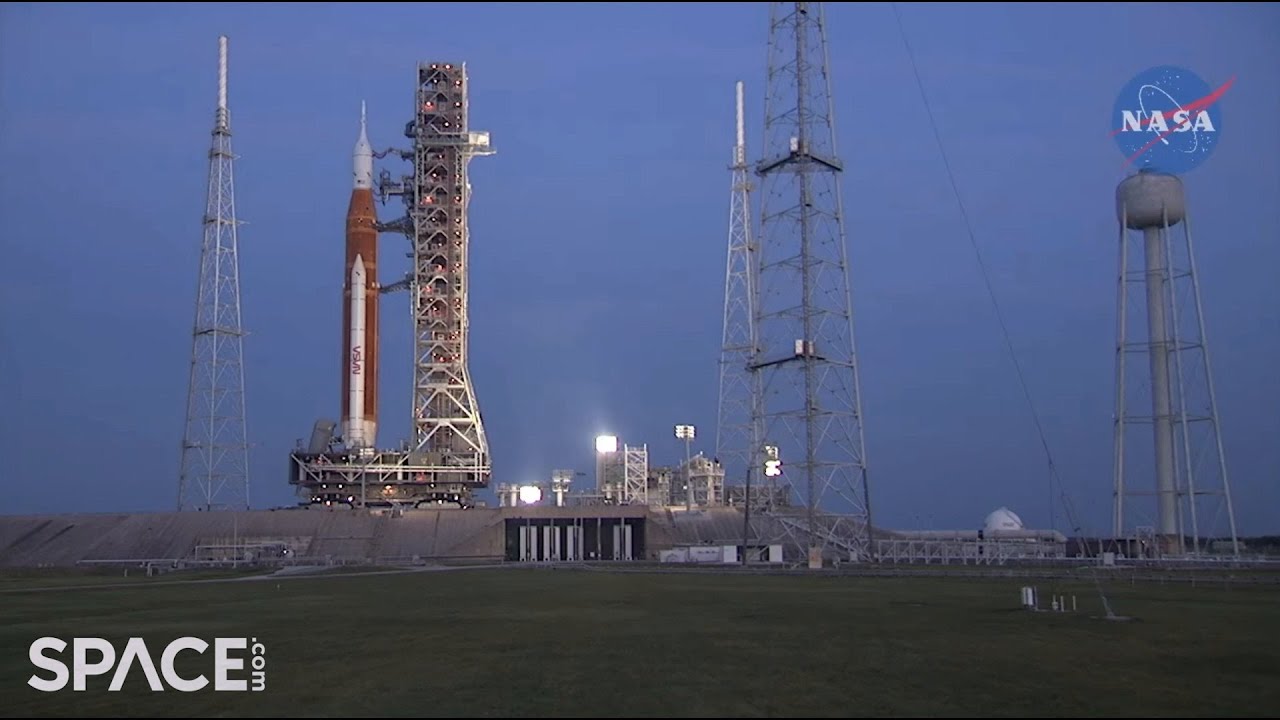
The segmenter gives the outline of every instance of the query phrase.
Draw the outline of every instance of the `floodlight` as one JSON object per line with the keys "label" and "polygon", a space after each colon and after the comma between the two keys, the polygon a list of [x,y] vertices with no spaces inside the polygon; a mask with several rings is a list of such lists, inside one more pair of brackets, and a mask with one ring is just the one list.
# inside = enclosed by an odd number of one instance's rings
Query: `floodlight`
{"label": "floodlight", "polygon": [[525,504],[534,504],[540,501],[542,497],[542,491],[540,487],[535,485],[526,485],[519,488],[518,493],[520,501]]}
{"label": "floodlight", "polygon": [[767,477],[776,477],[782,475],[781,464],[779,457],[779,451],[777,446],[767,445],[764,448],[766,458],[764,464],[764,475]]}
{"label": "floodlight", "polygon": [[612,453],[617,451],[618,444],[616,436],[604,435],[597,437],[595,441],[596,451],[599,453]]}

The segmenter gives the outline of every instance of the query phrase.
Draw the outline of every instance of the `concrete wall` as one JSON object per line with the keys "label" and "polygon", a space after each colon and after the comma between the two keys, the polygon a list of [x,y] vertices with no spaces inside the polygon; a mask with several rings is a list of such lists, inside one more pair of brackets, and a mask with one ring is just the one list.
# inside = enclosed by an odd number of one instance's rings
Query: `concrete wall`
{"label": "concrete wall", "polygon": [[[0,516],[0,567],[70,566],[87,561],[179,560],[195,558],[197,545],[232,545],[232,537],[242,543],[281,543],[293,548],[298,560],[346,562],[501,558],[505,553],[504,519],[530,517],[645,517],[646,560],[658,560],[660,550],[687,545],[735,545],[741,542],[743,517],[738,509],[720,508],[688,513],[635,506],[605,506],[597,507],[528,507],[406,511],[403,515],[369,514],[344,508],[267,510],[238,512],[182,512]],[[779,542],[787,535],[778,523],[753,516],[753,535],[763,543]]]}
{"label": "concrete wall", "polygon": [[443,557],[457,554],[473,556],[500,555],[501,535],[496,544],[475,541],[497,521],[497,510],[429,510],[408,512],[402,516],[372,515],[345,509],[292,509],[274,511],[0,516],[0,566],[72,565],[85,561],[170,560],[193,558],[198,545],[219,544],[287,541],[303,559],[355,562],[371,558],[400,559]]}

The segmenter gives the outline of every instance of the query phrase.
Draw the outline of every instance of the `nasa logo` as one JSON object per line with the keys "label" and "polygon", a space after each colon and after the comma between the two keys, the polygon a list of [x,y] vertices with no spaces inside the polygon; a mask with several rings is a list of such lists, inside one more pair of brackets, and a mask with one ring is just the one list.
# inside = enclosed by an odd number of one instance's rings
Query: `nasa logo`
{"label": "nasa logo", "polygon": [[1138,73],[1119,93],[1113,110],[1111,132],[1128,163],[1142,169],[1154,169],[1173,174],[1186,173],[1203,163],[1216,147],[1222,130],[1222,113],[1218,102],[1234,81],[1234,77],[1216,90],[1193,72],[1175,66],[1160,66]]}
{"label": "nasa logo", "polygon": [[351,355],[351,366],[350,370],[352,374],[360,374],[362,371],[362,366],[363,358],[361,346],[356,346],[352,348]]}

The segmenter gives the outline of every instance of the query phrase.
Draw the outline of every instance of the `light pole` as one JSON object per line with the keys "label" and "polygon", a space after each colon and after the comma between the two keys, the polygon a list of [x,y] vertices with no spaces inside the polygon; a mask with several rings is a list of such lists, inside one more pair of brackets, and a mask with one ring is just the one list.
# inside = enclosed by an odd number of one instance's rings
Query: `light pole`
{"label": "light pole", "polygon": [[595,438],[596,460],[596,471],[597,493],[604,496],[608,500],[612,499],[614,491],[610,474],[610,469],[615,460],[615,455],[618,450],[618,438],[613,435],[600,435]]}
{"label": "light pole", "polygon": [[693,503],[693,488],[691,472],[691,443],[695,436],[695,426],[691,425],[675,425],[675,438],[685,440],[686,448],[685,479],[687,498],[687,510],[691,512]]}

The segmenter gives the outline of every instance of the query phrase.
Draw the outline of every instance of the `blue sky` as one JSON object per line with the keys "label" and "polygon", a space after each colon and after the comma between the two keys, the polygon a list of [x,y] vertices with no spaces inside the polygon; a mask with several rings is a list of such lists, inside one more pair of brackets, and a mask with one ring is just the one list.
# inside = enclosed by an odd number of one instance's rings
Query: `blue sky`
{"label": "blue sky", "polygon": [[[172,508],[176,489],[219,33],[229,35],[241,251],[254,505],[289,504],[285,455],[317,417],[337,417],[343,224],[360,102],[367,99],[374,147],[403,144],[417,60],[466,61],[472,76],[472,128],[490,130],[499,154],[473,163],[472,369],[500,481],[543,479],[557,466],[591,472],[593,436],[604,430],[649,445],[655,463],[682,455],[671,424],[695,422],[708,450],[715,422],[734,81],[746,81],[749,141],[760,137],[767,4],[126,4],[58,5],[9,3],[0,12],[0,206],[6,275],[0,286],[0,381],[6,444],[0,512],[113,511]],[[1116,94],[1135,73],[1157,64],[1188,66],[1214,86],[1237,76],[1222,105],[1226,127],[1213,157],[1187,178],[1227,455],[1242,532],[1276,531],[1280,481],[1280,245],[1280,138],[1280,10],[1273,5],[905,5],[901,13],[959,185],[1065,485],[1087,529],[1109,526],[1115,313],[1115,184],[1123,177],[1122,156],[1106,131]],[[867,446],[878,523],[892,527],[973,527],[994,507],[1007,504],[1035,526],[1050,522],[1046,464],[947,180],[889,4],[830,4],[827,12],[861,359]],[[404,294],[383,304],[382,440],[394,441],[408,432],[410,328]],[[400,277],[404,238],[383,235],[383,281]]]}

